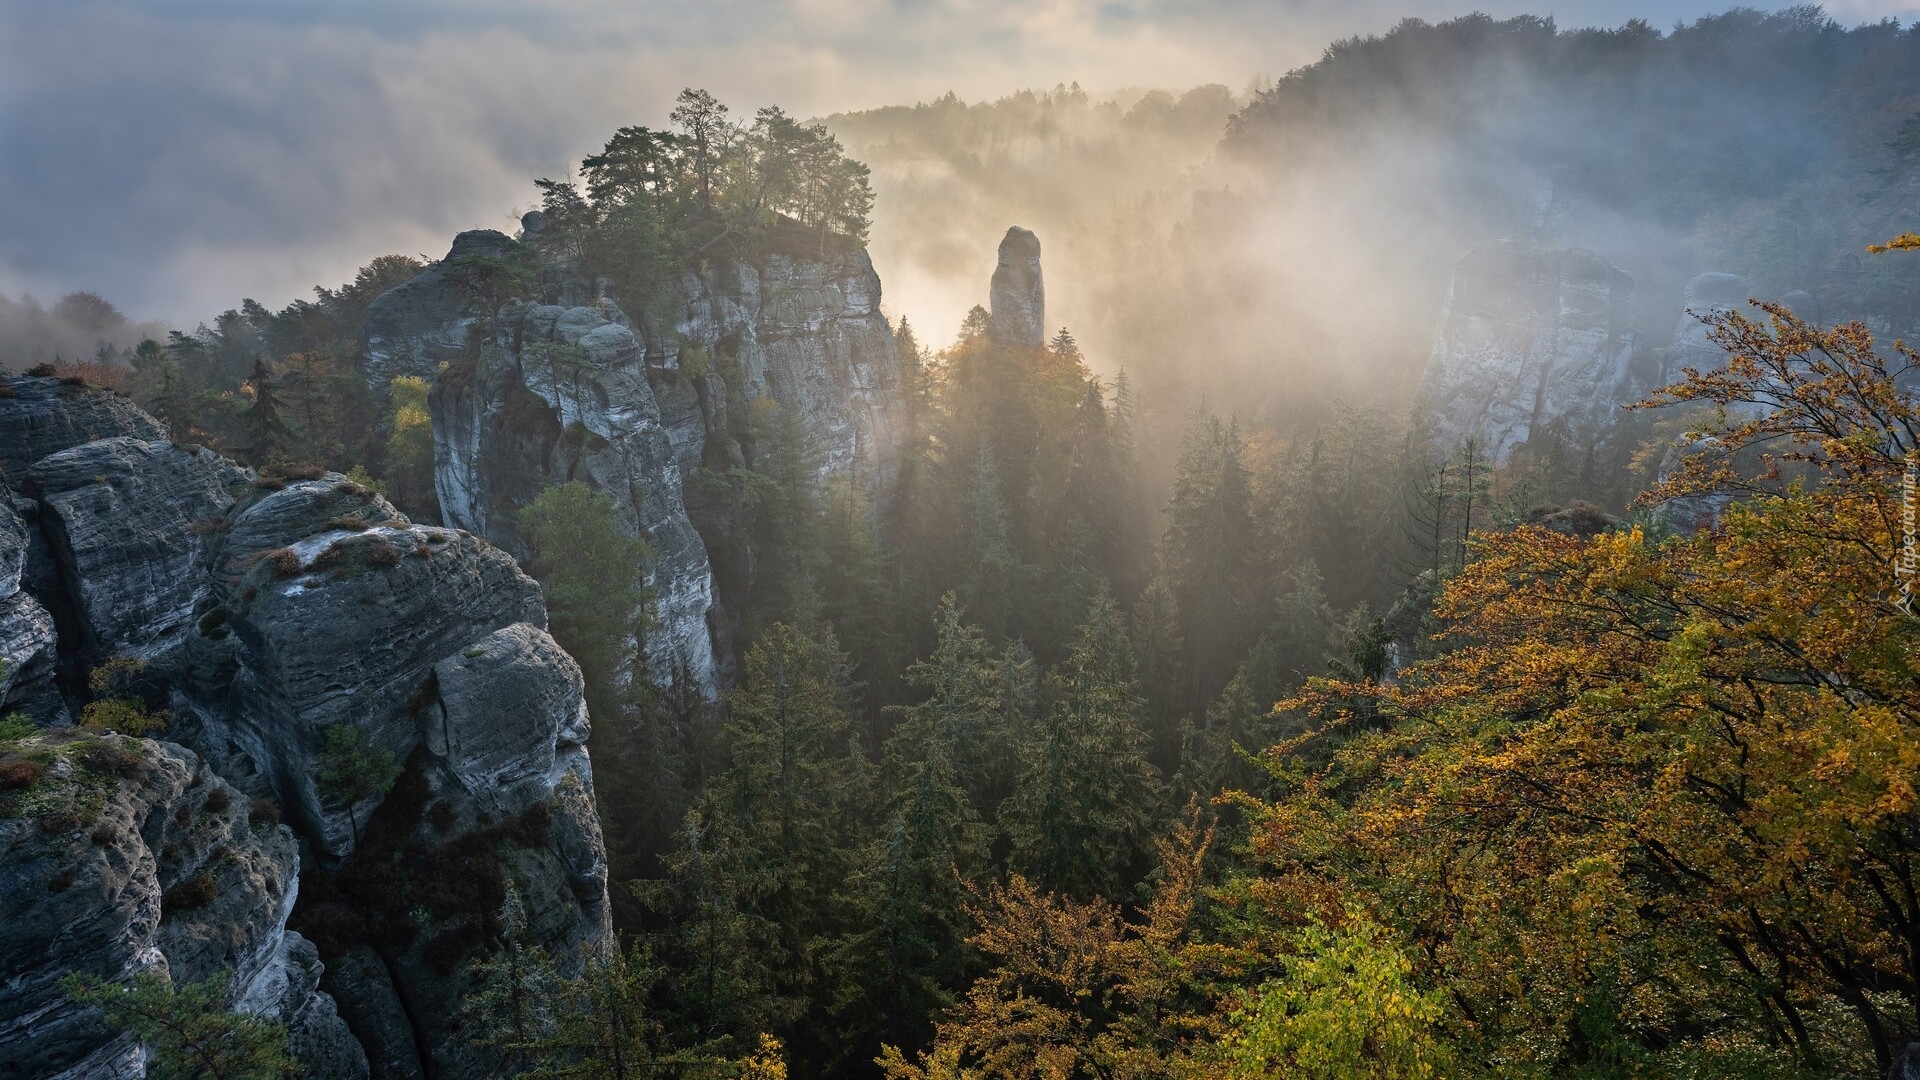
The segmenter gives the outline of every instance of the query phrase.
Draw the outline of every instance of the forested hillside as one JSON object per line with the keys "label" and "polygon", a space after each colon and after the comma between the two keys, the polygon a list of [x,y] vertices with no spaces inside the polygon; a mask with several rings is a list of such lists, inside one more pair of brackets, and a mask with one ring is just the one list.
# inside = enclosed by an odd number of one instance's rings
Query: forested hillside
{"label": "forested hillside", "polygon": [[[857,1077],[1845,1077],[1920,1067],[1920,712],[1904,552],[1920,409],[1904,344],[1920,317],[1920,28],[1839,25],[1803,8],[1736,12],[1671,29],[1560,30],[1543,18],[1408,21],[1237,98],[1221,86],[1104,100],[1074,88],[797,120],[772,107],[738,118],[705,91],[684,91],[667,129],[622,128],[569,179],[543,179],[519,235],[465,232],[438,263],[392,255],[280,312],[246,301],[208,326],[52,362],[6,397],[117,385],[172,432],[258,470],[235,520],[284,487],[461,528],[462,559],[518,562],[541,584],[566,702],[549,757],[589,719],[592,762],[508,813],[452,811],[424,762],[507,647],[492,639],[434,661],[432,679],[386,703],[392,746],[324,735],[331,821],[289,924],[312,939],[374,1076]],[[88,729],[165,724],[194,741],[239,662],[143,672],[92,638],[42,663]],[[347,537],[315,562],[299,540],[235,566],[175,629],[265,654],[250,604],[405,566],[443,566],[422,537],[406,554]],[[66,759],[35,726],[0,727],[0,817],[38,814]],[[506,871],[548,839],[550,809],[596,807],[591,872],[517,878]],[[273,1076],[275,1038],[203,986],[186,1005],[221,1038],[268,1047],[226,1075]],[[957,328],[903,317],[915,297],[968,300]],[[608,932],[553,932],[572,895]],[[881,295],[888,258],[924,280]],[[362,986],[389,986],[394,1006],[349,1004]],[[73,1001],[113,1009],[112,994],[78,982]],[[209,510],[192,536],[237,528]],[[388,530],[363,514],[325,528]]]}

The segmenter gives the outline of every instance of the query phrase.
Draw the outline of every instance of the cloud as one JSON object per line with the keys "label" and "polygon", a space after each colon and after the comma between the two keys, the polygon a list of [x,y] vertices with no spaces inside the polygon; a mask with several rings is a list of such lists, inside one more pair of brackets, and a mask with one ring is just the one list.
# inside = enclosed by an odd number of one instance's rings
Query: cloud
{"label": "cloud", "polygon": [[[1407,13],[1443,19],[1456,5],[1359,0],[717,0],[701,3],[615,3],[608,0],[121,0],[0,0],[0,204],[10,208],[0,238],[0,292],[99,290],[134,315],[190,324],[248,296],[279,305],[317,284],[341,282],[370,257],[393,251],[437,255],[458,229],[507,226],[511,209],[529,204],[533,178],[562,172],[621,123],[659,123],[681,85],[704,85],[742,111],[776,101],[800,116],[932,98],[950,89],[972,99],[1075,79],[1088,86],[1239,84],[1311,61],[1332,37],[1385,29]],[[1632,7],[1589,0],[1559,5],[1561,22],[1617,23],[1635,14],[1667,20],[1703,13],[1708,5],[1669,1]],[[1849,19],[1911,13],[1912,5],[1842,0]],[[1464,4],[1507,15],[1530,4]]]}

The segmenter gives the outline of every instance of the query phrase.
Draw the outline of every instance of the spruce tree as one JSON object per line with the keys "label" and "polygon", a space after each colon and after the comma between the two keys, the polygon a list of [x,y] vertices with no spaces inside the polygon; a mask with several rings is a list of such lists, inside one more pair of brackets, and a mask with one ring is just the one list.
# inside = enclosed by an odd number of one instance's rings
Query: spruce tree
{"label": "spruce tree", "polygon": [[1015,618],[1015,599],[1023,574],[1012,544],[1006,506],[1002,497],[1000,476],[992,449],[983,445],[974,461],[967,493],[964,528],[967,541],[964,571],[959,597],[991,640],[1004,640],[1009,634]]}
{"label": "spruce tree", "polygon": [[72,972],[61,981],[61,987],[74,1002],[99,1009],[110,1029],[130,1033],[145,1049],[145,1074],[155,1080],[272,1080],[295,1073],[296,1065],[287,1051],[286,1026],[228,1007],[230,976],[220,975],[176,988],[163,973],[141,972],[122,982],[110,982]]}
{"label": "spruce tree", "polygon": [[259,467],[280,461],[293,438],[280,413],[280,406],[273,376],[264,357],[255,357],[247,383],[253,398],[242,417],[242,432],[246,442],[244,449],[250,462]]}
{"label": "spruce tree", "polygon": [[1253,512],[1251,478],[1237,425],[1203,415],[1190,428],[1183,440],[1180,468],[1167,510],[1169,522],[1162,547],[1163,568],[1176,604],[1185,648],[1185,706],[1197,712],[1223,687],[1262,622],[1265,611],[1260,537]]}
{"label": "spruce tree", "polygon": [[1063,663],[1048,678],[1054,701],[1021,745],[1019,785],[1001,809],[1001,820],[1013,844],[1012,867],[1043,888],[1081,899],[1125,896],[1145,866],[1160,797],[1160,777],[1145,757],[1146,735],[1139,718],[1140,701],[1131,649],[1114,600],[1104,589],[1096,598]]}
{"label": "spruce tree", "polygon": [[856,847],[854,837],[869,821],[868,770],[848,724],[848,663],[824,624],[805,629],[777,622],[747,654],[743,683],[729,695],[728,766],[707,783],[679,850],[666,860],[670,877],[649,899],[677,920],[676,965],[694,974],[680,992],[699,1022],[743,1038],[756,1025],[791,1026],[819,999],[823,950],[842,929],[835,920]]}

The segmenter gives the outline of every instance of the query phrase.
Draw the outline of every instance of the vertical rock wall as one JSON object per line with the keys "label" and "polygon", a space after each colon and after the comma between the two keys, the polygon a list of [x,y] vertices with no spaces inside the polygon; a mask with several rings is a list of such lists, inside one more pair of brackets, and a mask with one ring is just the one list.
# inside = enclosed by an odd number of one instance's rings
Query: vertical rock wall
{"label": "vertical rock wall", "polygon": [[[0,753],[46,765],[39,784],[0,790],[0,964],[32,976],[0,984],[0,1062],[32,1062],[22,1076],[139,1077],[139,1055],[57,994],[58,977],[74,969],[113,978],[153,969],[195,979],[232,969],[231,1006],[287,1021],[307,1076],[489,1077],[502,1063],[462,1025],[475,960],[497,945],[509,905],[523,913],[526,942],[572,961],[610,936],[605,857],[593,804],[579,668],[549,637],[540,590],[507,553],[464,531],[414,525],[377,495],[339,475],[263,479],[204,449],[168,443],[155,422],[110,393],[52,379],[12,378],[0,384],[0,455],[13,488],[0,513],[0,696],[52,728]],[[172,709],[165,743],[104,740],[63,729],[91,666],[121,656],[143,661],[149,690]],[[321,784],[330,745],[343,733],[365,753],[388,753],[405,766],[391,791],[348,802]],[[58,783],[85,788],[90,819],[48,827]]]}
{"label": "vertical rock wall", "polygon": [[[538,302],[509,304],[464,354],[437,377],[431,399],[436,449],[436,489],[446,521],[524,555],[516,512],[548,486],[577,479],[612,497],[625,528],[655,548],[647,579],[655,594],[655,628],[646,642],[651,677],[713,696],[729,681],[727,589],[740,573],[716,573],[709,553],[733,528],[713,478],[750,463],[749,403],[762,399],[796,410],[827,471],[853,473],[882,486],[899,451],[899,367],[890,327],[880,309],[880,283],[864,250],[805,231],[774,229],[750,250],[717,249],[637,318],[625,311],[607,279],[587,280],[558,260],[549,265]],[[369,314],[369,350],[388,356],[428,355],[472,321],[466,301],[440,288],[448,262],[376,300]],[[478,243],[462,233],[448,259]]]}

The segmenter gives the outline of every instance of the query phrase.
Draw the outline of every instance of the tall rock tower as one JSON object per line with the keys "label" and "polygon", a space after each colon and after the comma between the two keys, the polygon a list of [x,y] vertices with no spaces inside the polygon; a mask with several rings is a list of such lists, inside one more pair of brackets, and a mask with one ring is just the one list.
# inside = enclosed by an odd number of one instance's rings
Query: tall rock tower
{"label": "tall rock tower", "polygon": [[991,284],[992,336],[1001,345],[1039,347],[1045,339],[1045,310],[1044,287],[1040,263],[1040,244],[1034,232],[1018,226],[1009,229],[999,247],[998,262]]}

